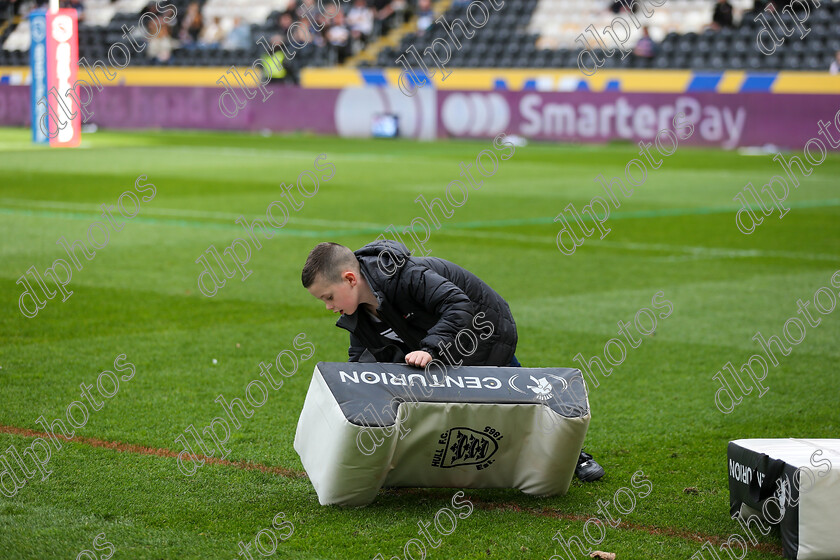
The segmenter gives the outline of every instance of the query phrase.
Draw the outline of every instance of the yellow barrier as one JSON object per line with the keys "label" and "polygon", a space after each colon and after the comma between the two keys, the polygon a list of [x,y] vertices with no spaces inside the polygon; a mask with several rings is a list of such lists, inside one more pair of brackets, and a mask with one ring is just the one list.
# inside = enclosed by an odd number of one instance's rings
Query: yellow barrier
{"label": "yellow barrier", "polygon": [[[110,81],[104,76],[102,71],[96,71],[96,76],[103,86],[125,85],[142,86],[217,86],[216,81],[227,72],[228,67],[128,67],[124,69],[109,68],[109,72],[116,73],[116,77]],[[28,84],[29,76],[29,67],[0,67],[0,78],[9,77],[8,83]],[[90,82],[90,78],[85,70],[80,68],[77,78]]]}
{"label": "yellow barrier", "polygon": [[[618,91],[626,93],[664,93],[709,92],[727,93],[754,92],[814,94],[840,94],[840,77],[820,72],[749,72],[732,70],[723,72],[698,72],[687,70],[601,70],[592,76],[586,76],[574,69],[490,69],[454,68],[446,80],[441,82],[439,74],[432,79],[434,88],[445,90],[473,90],[482,91],[498,89],[518,90],[531,89],[546,91]],[[110,70],[118,74],[112,82],[105,79],[100,71],[96,73],[103,85],[162,86],[201,86],[218,87],[216,81],[227,73],[228,67],[137,67]],[[378,69],[340,68],[306,68],[301,73],[301,86],[308,88],[339,88],[370,85],[389,85],[397,88],[397,80],[401,72],[399,68]],[[0,82],[14,84],[28,84],[29,67],[0,67]],[[79,78],[88,80],[87,74],[83,69],[79,74]],[[236,80],[229,80],[235,88]]]}
{"label": "yellow barrier", "polygon": [[[840,94],[840,76],[833,76],[825,72],[751,72],[732,70],[720,72],[699,72],[688,70],[599,70],[594,76],[585,76],[576,69],[491,69],[453,68],[448,78],[443,82],[439,73],[432,78],[433,87],[442,90],[482,90],[505,89],[512,90],[535,89],[545,91],[573,91],[577,90],[661,93],[707,92],[730,93],[747,92]],[[387,85],[398,87],[397,81],[403,69],[397,68],[380,69],[310,68],[301,72],[301,83],[304,87],[321,88],[336,88],[364,85]]]}

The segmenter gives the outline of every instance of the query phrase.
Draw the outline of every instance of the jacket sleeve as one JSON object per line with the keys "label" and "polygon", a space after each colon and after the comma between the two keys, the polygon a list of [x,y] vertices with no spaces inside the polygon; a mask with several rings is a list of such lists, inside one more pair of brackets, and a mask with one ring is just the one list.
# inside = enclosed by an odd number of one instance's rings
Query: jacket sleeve
{"label": "jacket sleeve", "polygon": [[349,362],[359,362],[361,357],[363,353],[366,349],[362,343],[355,335],[351,333],[350,336],[350,346],[348,350]]}
{"label": "jacket sleeve", "polygon": [[429,311],[441,317],[438,321],[427,333],[426,337],[421,340],[421,347],[437,359],[440,355],[439,343],[453,344],[459,331],[470,326],[474,315],[474,305],[465,292],[453,283],[426,266],[417,264],[404,271],[402,280],[407,288],[410,296]]}

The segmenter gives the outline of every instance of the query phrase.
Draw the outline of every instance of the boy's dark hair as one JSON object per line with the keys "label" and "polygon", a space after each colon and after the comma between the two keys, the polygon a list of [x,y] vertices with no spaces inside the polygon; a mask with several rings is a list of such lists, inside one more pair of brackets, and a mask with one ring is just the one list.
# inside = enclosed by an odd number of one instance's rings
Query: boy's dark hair
{"label": "boy's dark hair", "polygon": [[309,288],[320,274],[327,282],[334,283],[340,281],[342,272],[348,269],[358,270],[358,260],[350,249],[337,243],[329,242],[322,242],[315,246],[310,252],[304,265],[301,278],[304,288]]}

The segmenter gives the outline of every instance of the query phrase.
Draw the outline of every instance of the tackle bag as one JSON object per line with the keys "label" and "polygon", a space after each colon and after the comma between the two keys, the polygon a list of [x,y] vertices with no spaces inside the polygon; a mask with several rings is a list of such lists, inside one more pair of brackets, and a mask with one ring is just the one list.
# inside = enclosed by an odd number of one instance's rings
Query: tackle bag
{"label": "tackle bag", "polygon": [[[754,537],[759,532],[769,532],[770,525],[777,525],[780,530],[785,558],[811,560],[840,558],[840,439],[810,439],[790,438],[786,439],[744,439],[732,441],[727,446],[730,498],[730,515],[741,518],[742,529],[745,525]],[[744,535],[745,540],[754,540],[750,535]],[[753,515],[759,518],[750,520]]]}
{"label": "tackle bag", "polygon": [[381,487],[448,487],[493,488],[514,487],[533,495],[547,496],[567,493],[591,417],[584,379],[578,369],[473,366],[429,368],[429,372],[402,364],[374,363],[318,363],[315,368],[296,430],[294,445],[322,505],[333,504],[360,506],[372,503]]}

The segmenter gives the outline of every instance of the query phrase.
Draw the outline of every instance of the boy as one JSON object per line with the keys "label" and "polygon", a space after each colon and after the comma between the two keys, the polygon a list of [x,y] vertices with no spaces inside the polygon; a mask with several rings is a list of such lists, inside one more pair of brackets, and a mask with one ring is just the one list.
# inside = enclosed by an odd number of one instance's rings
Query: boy
{"label": "boy", "polygon": [[[350,331],[349,362],[404,362],[415,367],[425,367],[435,359],[451,366],[471,365],[520,367],[514,353],[518,339],[514,319],[505,300],[474,274],[446,260],[434,257],[412,257],[405,245],[387,240],[371,242],[355,252],[337,243],[320,243],[310,252],[302,271],[302,285],[315,297],[323,301],[327,309],[342,314],[336,325]],[[602,478],[604,470],[587,454],[581,453],[575,473],[584,483]],[[470,344],[460,342],[461,332],[469,333]]]}

